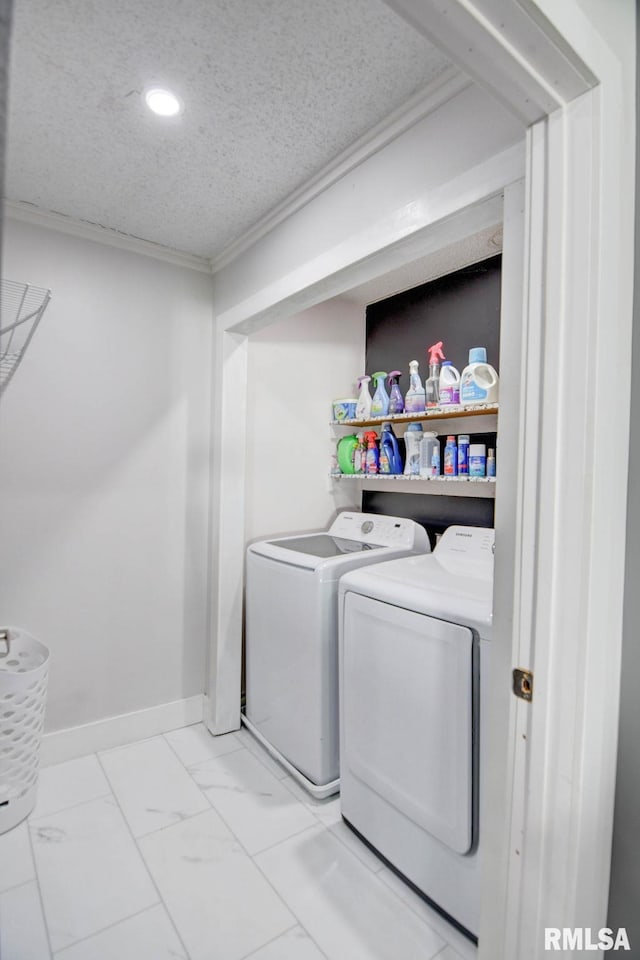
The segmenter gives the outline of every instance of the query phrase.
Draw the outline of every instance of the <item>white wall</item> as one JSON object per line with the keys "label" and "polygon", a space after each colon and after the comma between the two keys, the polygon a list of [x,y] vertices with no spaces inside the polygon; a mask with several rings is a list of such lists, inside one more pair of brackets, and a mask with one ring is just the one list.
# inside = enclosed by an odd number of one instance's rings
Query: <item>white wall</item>
{"label": "white wall", "polygon": [[49,645],[52,652],[47,727],[50,731],[202,693],[204,686],[207,619],[210,441],[211,277],[108,246],[9,220],[4,227],[4,276],[52,288],[52,299],[24,360],[0,404],[0,621],[25,627]]}
{"label": "white wall", "polygon": [[250,337],[248,359],[246,521],[246,540],[275,534],[324,528],[340,507],[360,507],[360,496],[354,485],[348,482],[332,482],[329,478],[329,455],[332,447],[329,423],[332,399],[354,395],[354,379],[364,371],[365,335],[365,310],[352,303],[336,299],[274,324]]}

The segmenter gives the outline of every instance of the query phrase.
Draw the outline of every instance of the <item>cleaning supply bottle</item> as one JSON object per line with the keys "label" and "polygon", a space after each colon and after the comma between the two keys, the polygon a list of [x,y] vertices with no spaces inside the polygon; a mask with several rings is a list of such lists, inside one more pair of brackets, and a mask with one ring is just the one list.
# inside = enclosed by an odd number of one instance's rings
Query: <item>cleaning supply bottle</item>
{"label": "cleaning supply bottle", "polygon": [[363,474],[364,470],[366,454],[366,447],[364,441],[363,433],[361,432],[356,435],[357,439],[357,443],[353,453],[353,465],[355,474]]}
{"label": "cleaning supply bottle", "polygon": [[460,403],[460,374],[450,360],[444,360],[441,366],[439,381],[439,406],[451,405]]}
{"label": "cleaning supply bottle", "polygon": [[469,363],[462,372],[460,386],[460,403],[494,403],[498,401],[498,375],[494,368],[487,363],[486,347],[474,347],[469,350]]}
{"label": "cleaning supply bottle", "polygon": [[425,478],[429,478],[440,475],[440,445],[435,432],[428,431],[424,433],[420,446],[420,465],[419,472],[421,477]]}
{"label": "cleaning supply bottle", "polygon": [[365,420],[371,417],[372,398],[370,394],[368,385],[371,379],[370,377],[365,375],[357,379],[358,387],[360,392],[356,409],[356,419]]}
{"label": "cleaning supply bottle", "polygon": [[444,475],[450,477],[457,476],[458,468],[458,458],[456,440],[455,436],[447,436],[447,440],[444,453]]}
{"label": "cleaning supply bottle", "polygon": [[426,403],[425,398],[425,390],[423,386],[418,371],[420,363],[416,360],[412,360],[409,365],[410,373],[410,386],[405,398],[405,412],[410,413],[419,413],[424,412]]}
{"label": "cleaning supply bottle", "polygon": [[472,477],[484,477],[486,474],[486,445],[480,443],[476,444],[471,444],[469,450],[469,475]]}
{"label": "cleaning supply bottle", "polygon": [[469,476],[469,455],[470,435],[459,435],[458,440],[458,476]]}
{"label": "cleaning supply bottle", "polygon": [[364,439],[367,443],[366,457],[365,462],[365,474],[370,475],[376,475],[379,471],[379,453],[377,443],[378,438],[375,431],[368,431],[364,433]]}
{"label": "cleaning supply bottle", "polygon": [[387,377],[387,372],[377,372],[372,375],[376,384],[376,388],[372,402],[371,411],[371,416],[387,416],[389,412],[390,399],[385,387],[385,381]]}
{"label": "cleaning supply bottle", "polygon": [[357,445],[357,438],[355,434],[341,438],[337,445],[337,457],[338,465],[342,474],[352,474],[355,472],[354,465],[354,459],[355,449]]}
{"label": "cleaning supply bottle", "polygon": [[401,474],[403,469],[403,464],[396,437],[393,431],[391,423],[385,422],[382,426],[382,431],[380,441],[380,449],[379,472],[382,474]]}
{"label": "cleaning supply bottle", "polygon": [[404,475],[419,476],[420,470],[420,446],[423,435],[423,428],[421,423],[410,423],[404,435],[404,439],[406,448],[406,455],[404,471]]}
{"label": "cleaning supply bottle", "polygon": [[402,372],[397,370],[390,373],[388,379],[390,390],[390,395],[389,414],[398,414],[404,412],[404,400],[399,387],[399,381]]}
{"label": "cleaning supply bottle", "polygon": [[429,358],[429,375],[425,384],[426,402],[426,408],[439,407],[440,360],[444,360],[444,354],[442,350],[443,345],[442,341],[440,341],[428,348]]}

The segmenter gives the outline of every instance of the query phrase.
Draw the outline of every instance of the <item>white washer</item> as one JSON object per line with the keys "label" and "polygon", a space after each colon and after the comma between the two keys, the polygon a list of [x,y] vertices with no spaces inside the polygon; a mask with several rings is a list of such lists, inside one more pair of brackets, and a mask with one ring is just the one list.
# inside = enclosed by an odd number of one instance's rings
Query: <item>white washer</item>
{"label": "white washer", "polygon": [[453,525],[446,530],[432,554],[396,560],[345,575],[340,585],[341,811],[344,820],[402,876],[471,938],[477,939],[480,912],[479,813],[484,728],[492,617],[494,530]]}
{"label": "white washer", "polygon": [[338,579],[347,571],[388,559],[431,550],[425,529],[409,519],[352,512],[341,513],[326,532],[293,536],[255,543],[248,547],[246,581],[246,707],[243,722],[269,750],[312,795],[322,798],[339,790],[338,677]]}

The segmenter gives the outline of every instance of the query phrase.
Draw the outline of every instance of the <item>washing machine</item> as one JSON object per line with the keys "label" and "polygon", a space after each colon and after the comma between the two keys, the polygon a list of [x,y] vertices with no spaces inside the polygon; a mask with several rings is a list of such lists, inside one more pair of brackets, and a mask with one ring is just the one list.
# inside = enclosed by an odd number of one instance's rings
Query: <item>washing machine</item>
{"label": "washing machine", "polygon": [[494,530],[485,528],[452,526],[445,531],[431,555],[394,560],[345,574],[340,583],[341,812],[345,822],[397,872],[472,940],[477,940],[480,908],[480,807],[482,792],[484,736],[492,618]]}
{"label": "washing machine", "polygon": [[389,559],[431,550],[425,529],[410,519],[343,511],[325,532],[289,536],[255,543],[248,547],[246,571],[246,704],[243,722],[252,733],[311,794],[319,799],[335,793],[339,788],[338,682],[338,580],[344,573]]}

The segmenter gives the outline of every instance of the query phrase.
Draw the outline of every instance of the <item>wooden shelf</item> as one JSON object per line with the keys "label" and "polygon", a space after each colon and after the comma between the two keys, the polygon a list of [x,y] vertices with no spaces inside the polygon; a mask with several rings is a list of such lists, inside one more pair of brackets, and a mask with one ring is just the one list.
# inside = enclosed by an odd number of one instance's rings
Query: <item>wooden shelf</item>
{"label": "wooden shelf", "polygon": [[445,420],[476,416],[497,415],[499,411],[499,403],[489,404],[479,404],[455,405],[430,409],[421,413],[409,414],[400,414],[369,418],[365,420],[349,419],[338,421],[331,421],[331,426],[359,427],[380,426],[387,421],[394,425],[417,422],[423,422],[433,420]]}
{"label": "wooden shelf", "polygon": [[373,486],[389,486],[396,492],[416,492],[445,495],[480,497],[495,497],[496,477],[426,477],[384,474],[373,475],[361,474],[337,474],[332,476],[332,480],[343,481],[357,481]]}

